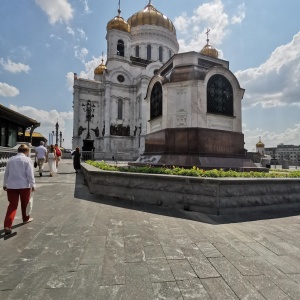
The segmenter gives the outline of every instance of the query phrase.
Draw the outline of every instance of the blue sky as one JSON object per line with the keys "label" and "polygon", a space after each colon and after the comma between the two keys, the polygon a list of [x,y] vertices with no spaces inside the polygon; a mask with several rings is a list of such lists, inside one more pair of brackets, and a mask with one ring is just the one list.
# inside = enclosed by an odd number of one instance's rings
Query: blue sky
{"label": "blue sky", "polygon": [[[300,145],[300,25],[299,18],[300,0],[216,0],[212,1],[190,0],[152,0],[153,5],[172,20],[176,28],[181,51],[200,51],[205,44],[205,30],[210,27],[210,43],[219,50],[221,58],[229,61],[231,71],[238,77],[241,87],[247,89],[242,103],[243,129],[247,149],[252,152],[260,135],[267,148],[281,143]],[[71,148],[72,128],[72,97],[73,71],[81,77],[92,79],[94,68],[100,64],[103,50],[106,59],[106,23],[117,14],[118,0],[1,0],[0,16],[0,103],[41,122],[41,126],[37,131],[48,137],[58,119],[64,140],[63,146]],[[121,15],[126,19],[147,5],[148,0],[121,0]]]}

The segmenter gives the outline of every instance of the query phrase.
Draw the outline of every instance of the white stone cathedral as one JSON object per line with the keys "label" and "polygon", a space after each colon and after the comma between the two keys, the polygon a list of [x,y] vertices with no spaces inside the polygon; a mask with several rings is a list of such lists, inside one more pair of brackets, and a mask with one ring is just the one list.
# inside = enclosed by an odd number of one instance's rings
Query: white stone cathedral
{"label": "white stone cathedral", "polygon": [[126,22],[120,15],[120,8],[117,16],[107,23],[107,63],[102,62],[94,71],[94,81],[74,77],[74,125],[73,148],[80,147],[85,150],[95,149],[95,159],[110,159],[116,155],[118,159],[131,160],[138,159],[135,164],[146,164],[188,166],[200,166],[204,168],[249,169],[256,167],[250,159],[246,159],[244,147],[244,137],[242,130],[241,102],[245,91],[229,68],[229,62],[218,58],[218,51],[210,45],[207,32],[207,43],[202,50],[180,53],[174,25],[166,16],[156,10],[150,0],[144,9],[132,15]]}
{"label": "white stone cathedral", "polygon": [[73,105],[74,113],[73,136],[73,148],[78,147],[83,150],[94,150],[98,158],[109,159],[117,154],[118,159],[135,159],[145,151],[145,138],[148,120],[146,111],[147,105],[145,99],[149,82],[154,75],[174,54],[178,53],[179,48],[174,25],[167,17],[156,9],[150,1],[145,8],[134,14],[126,21],[122,18],[120,8],[117,15],[107,23],[107,58],[106,65],[103,61],[94,71],[94,80],[90,80],[79,78],[74,73],[74,88]]}

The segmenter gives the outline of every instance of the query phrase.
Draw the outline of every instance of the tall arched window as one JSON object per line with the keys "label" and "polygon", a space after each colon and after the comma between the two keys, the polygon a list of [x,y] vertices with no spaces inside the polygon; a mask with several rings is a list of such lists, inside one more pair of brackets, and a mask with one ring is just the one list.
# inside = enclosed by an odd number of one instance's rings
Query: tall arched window
{"label": "tall arched window", "polygon": [[158,82],[156,82],[153,87],[152,92],[151,90],[150,107],[150,119],[153,119],[162,116],[162,87],[160,83]]}
{"label": "tall arched window", "polygon": [[163,60],[163,49],[160,45],[159,50],[159,61],[162,62]]}
{"label": "tall arched window", "polygon": [[207,86],[207,112],[209,113],[220,114],[229,116],[233,116],[233,90],[231,85],[228,79],[221,75],[217,74],[212,76],[209,80]]}
{"label": "tall arched window", "polygon": [[120,121],[123,117],[123,102],[120,98],[118,101],[118,118]]}
{"label": "tall arched window", "polygon": [[140,47],[137,45],[135,48],[135,56],[138,57],[140,56],[139,52],[140,54]]}
{"label": "tall arched window", "polygon": [[147,60],[151,60],[151,45],[147,45]]}
{"label": "tall arched window", "polygon": [[118,40],[117,47],[117,55],[122,56],[124,56],[124,42],[122,40]]}

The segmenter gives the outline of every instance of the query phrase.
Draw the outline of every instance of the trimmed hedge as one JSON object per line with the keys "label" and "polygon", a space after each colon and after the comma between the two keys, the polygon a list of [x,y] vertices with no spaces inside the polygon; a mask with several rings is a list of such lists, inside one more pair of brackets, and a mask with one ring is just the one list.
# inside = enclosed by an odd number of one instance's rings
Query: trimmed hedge
{"label": "trimmed hedge", "polygon": [[112,166],[108,164],[103,161],[95,161],[87,160],[86,163],[102,170],[113,171],[125,172],[142,173],[157,174],[174,175],[189,176],[198,177],[223,178],[227,177],[252,178],[300,178],[300,171],[284,171],[280,170],[276,171],[272,170],[268,173],[262,172],[239,172],[230,170],[230,171],[219,170],[215,169],[211,170],[204,170],[194,166],[193,168],[189,169],[181,168],[173,166],[174,168],[145,166],[146,167],[131,167],[133,166],[126,167],[122,167]]}

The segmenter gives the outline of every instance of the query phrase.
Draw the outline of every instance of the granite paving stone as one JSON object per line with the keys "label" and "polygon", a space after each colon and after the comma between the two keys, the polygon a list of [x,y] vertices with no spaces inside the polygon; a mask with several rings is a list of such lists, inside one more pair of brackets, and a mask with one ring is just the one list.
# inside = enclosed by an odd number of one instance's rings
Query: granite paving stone
{"label": "granite paving stone", "polygon": [[173,300],[184,300],[184,299],[176,282],[163,282],[161,283],[152,283],[153,288],[154,292],[154,299]]}
{"label": "granite paving stone", "polygon": [[[295,210],[262,212],[217,216],[134,202],[123,199],[99,196],[90,193],[81,172],[75,174],[71,160],[62,159],[58,175],[50,177],[46,166],[45,176],[41,177],[35,171],[37,186],[34,196],[33,222],[23,225],[19,207],[13,227],[14,234],[4,237],[4,231],[0,228],[0,300],[6,300],[96,300],[134,300],[179,299],[188,300],[267,299],[273,300],[300,299],[300,218]],[[3,220],[7,205],[6,193],[0,191],[0,210]]]}
{"label": "granite paving stone", "polygon": [[164,258],[157,258],[159,259],[147,260],[148,273],[149,272],[150,279],[152,283],[156,282],[175,281],[174,277],[167,260]]}
{"label": "granite paving stone", "polygon": [[239,299],[235,294],[231,288],[227,285],[223,278],[219,277],[220,278],[213,278],[201,279],[201,281],[205,289],[208,293],[210,296],[212,300],[237,300]]}
{"label": "granite paving stone", "polygon": [[240,299],[244,299],[263,300],[264,298],[260,293],[260,292],[256,290],[232,264],[225,258],[211,258],[210,261],[216,269],[222,276],[222,277],[235,293]]}
{"label": "granite paving stone", "polygon": [[178,285],[182,295],[183,295],[184,300],[209,300],[211,299],[209,295],[198,278],[186,280],[181,281],[177,281],[177,285]]}
{"label": "granite paving stone", "polygon": [[197,275],[200,278],[204,278],[217,277],[221,276],[219,274],[213,266],[209,261],[202,253],[200,250],[196,249],[183,248],[183,251],[194,271]]}
{"label": "granite paving stone", "polygon": [[287,300],[291,299],[287,294],[283,292],[280,288],[265,276],[246,276],[247,280],[254,286],[254,288],[258,290],[266,299],[271,300]]}
{"label": "granite paving stone", "polygon": [[183,259],[185,260],[168,260],[169,265],[176,280],[182,280],[186,279],[197,278],[197,276],[192,267],[187,259]]}

